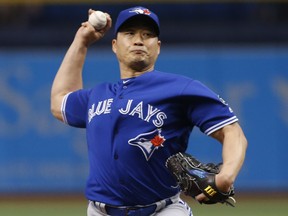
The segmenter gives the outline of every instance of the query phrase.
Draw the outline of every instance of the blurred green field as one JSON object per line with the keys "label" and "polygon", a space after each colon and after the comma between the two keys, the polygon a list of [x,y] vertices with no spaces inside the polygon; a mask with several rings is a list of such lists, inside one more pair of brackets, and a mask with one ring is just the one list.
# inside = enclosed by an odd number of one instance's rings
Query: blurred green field
{"label": "blurred green field", "polygon": [[[49,197],[48,199],[42,197],[38,199],[34,197],[32,198],[28,197],[19,199],[20,198],[15,199],[11,198],[5,200],[3,196],[0,201],[0,215],[3,216],[86,216],[86,207],[87,203],[84,198],[73,198],[57,197],[53,198]],[[214,205],[201,205],[193,200],[187,200],[193,209],[194,216],[221,216],[225,215],[242,216],[288,216],[288,197],[286,196],[277,197],[271,196],[265,198],[261,197],[245,197],[237,198],[237,202],[235,208],[220,204]]]}

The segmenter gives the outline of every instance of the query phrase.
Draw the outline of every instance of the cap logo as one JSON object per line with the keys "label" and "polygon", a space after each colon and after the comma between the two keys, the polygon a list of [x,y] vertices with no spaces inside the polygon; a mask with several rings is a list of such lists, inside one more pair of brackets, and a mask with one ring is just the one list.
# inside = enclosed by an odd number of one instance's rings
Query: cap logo
{"label": "cap logo", "polygon": [[135,8],[135,9],[129,11],[129,13],[135,13],[140,14],[149,15],[152,13],[148,10],[150,9]]}

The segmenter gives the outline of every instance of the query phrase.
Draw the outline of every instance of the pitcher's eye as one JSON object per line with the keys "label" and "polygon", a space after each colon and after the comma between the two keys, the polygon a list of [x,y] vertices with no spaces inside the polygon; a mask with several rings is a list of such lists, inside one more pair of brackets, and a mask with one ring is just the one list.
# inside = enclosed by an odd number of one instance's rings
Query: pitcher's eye
{"label": "pitcher's eye", "polygon": [[156,34],[155,33],[151,31],[146,31],[148,32],[144,32],[143,35],[147,38],[157,37],[156,36]]}
{"label": "pitcher's eye", "polygon": [[127,31],[126,30],[125,35],[133,35],[135,33],[131,31]]}

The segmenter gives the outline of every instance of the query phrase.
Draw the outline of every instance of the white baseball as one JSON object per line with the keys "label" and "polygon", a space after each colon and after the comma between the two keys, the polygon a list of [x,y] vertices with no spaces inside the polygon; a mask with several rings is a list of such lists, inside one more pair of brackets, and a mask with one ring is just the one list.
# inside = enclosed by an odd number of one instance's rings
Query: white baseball
{"label": "white baseball", "polygon": [[106,13],[104,13],[100,11],[95,11],[89,15],[89,17],[88,21],[95,29],[99,30],[105,27],[107,23],[107,18],[105,14]]}

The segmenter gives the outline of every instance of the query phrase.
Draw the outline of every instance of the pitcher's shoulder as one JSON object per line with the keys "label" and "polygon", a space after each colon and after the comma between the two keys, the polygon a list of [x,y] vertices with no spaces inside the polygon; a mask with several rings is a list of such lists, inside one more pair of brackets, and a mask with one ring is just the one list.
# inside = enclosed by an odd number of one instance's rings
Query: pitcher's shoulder
{"label": "pitcher's shoulder", "polygon": [[166,79],[169,80],[179,81],[186,82],[184,81],[189,82],[194,81],[194,79],[190,77],[180,74],[170,72],[162,71],[155,70],[154,76],[164,80]]}

